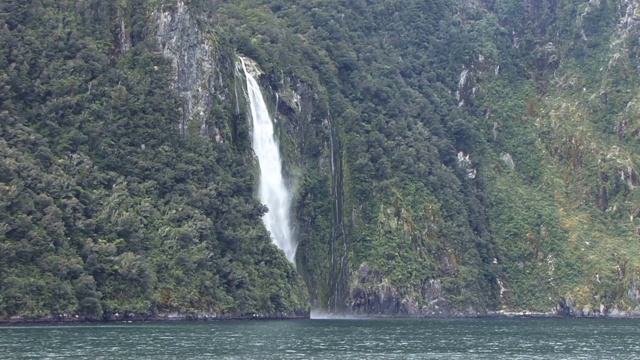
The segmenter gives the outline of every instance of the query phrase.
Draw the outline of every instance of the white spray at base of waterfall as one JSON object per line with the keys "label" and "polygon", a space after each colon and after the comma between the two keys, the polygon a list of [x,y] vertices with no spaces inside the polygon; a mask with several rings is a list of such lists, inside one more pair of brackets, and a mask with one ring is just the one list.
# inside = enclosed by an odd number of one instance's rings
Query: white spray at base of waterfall
{"label": "white spray at base of waterfall", "polygon": [[243,68],[247,83],[247,88],[253,126],[252,147],[258,158],[260,170],[259,191],[259,199],[269,210],[263,217],[263,221],[275,244],[284,252],[286,257],[291,263],[295,264],[294,260],[297,244],[293,238],[290,221],[291,195],[286,187],[282,172],[282,161],[277,141],[274,136],[274,126],[259,86],[256,80],[247,70],[244,60],[241,58]]}

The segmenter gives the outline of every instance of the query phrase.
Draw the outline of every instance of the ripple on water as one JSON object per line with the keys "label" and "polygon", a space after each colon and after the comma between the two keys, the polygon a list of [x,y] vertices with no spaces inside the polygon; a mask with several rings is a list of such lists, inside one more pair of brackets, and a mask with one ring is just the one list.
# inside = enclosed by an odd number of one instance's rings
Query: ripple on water
{"label": "ripple on water", "polygon": [[493,319],[420,320],[398,319],[376,320],[327,320],[301,321],[259,321],[255,322],[223,321],[204,323],[163,323],[141,324],[40,326],[0,326],[0,357],[34,359],[78,358],[201,359],[350,359],[356,358],[381,359],[557,359],[565,360],[586,359],[640,359],[640,321],[632,320]]}

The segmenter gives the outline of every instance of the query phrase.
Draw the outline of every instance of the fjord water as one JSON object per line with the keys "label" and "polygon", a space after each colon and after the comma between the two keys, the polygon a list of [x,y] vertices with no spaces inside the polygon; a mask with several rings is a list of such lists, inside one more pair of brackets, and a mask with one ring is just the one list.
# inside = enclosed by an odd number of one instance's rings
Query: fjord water
{"label": "fjord water", "polygon": [[304,320],[282,321],[234,321],[151,323],[131,323],[92,325],[0,326],[0,358],[33,359],[59,358],[136,359],[636,359],[640,358],[640,322],[636,320],[553,319],[448,319],[426,320],[404,319],[379,319],[375,320]]}
{"label": "fjord water", "polygon": [[267,229],[272,235],[273,240],[279,248],[283,250],[288,260],[293,263],[296,250],[296,244],[292,236],[290,220],[291,195],[286,187],[282,173],[282,162],[278,145],[274,135],[274,126],[259,86],[255,79],[247,70],[243,59],[242,64],[247,83],[248,96],[253,127],[252,147],[258,158],[260,170],[259,195],[261,202],[268,207],[269,211],[264,215],[263,220]]}

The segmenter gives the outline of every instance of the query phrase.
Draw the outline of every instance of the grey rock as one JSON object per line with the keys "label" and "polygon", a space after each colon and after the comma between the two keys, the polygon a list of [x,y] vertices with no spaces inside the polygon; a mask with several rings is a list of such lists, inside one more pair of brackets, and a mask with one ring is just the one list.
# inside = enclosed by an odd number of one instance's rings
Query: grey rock
{"label": "grey rock", "polygon": [[197,121],[202,133],[213,135],[218,142],[225,142],[221,129],[216,127],[210,128],[213,122],[210,118],[210,113],[215,103],[216,96],[222,100],[226,98],[222,79],[225,78],[220,70],[216,49],[215,34],[207,33],[199,27],[195,18],[185,3],[178,1],[174,6],[153,12],[151,18],[157,24],[156,37],[164,55],[171,60],[173,71],[173,86],[179,93],[183,101],[183,115],[179,122],[180,131],[185,133],[193,121]]}

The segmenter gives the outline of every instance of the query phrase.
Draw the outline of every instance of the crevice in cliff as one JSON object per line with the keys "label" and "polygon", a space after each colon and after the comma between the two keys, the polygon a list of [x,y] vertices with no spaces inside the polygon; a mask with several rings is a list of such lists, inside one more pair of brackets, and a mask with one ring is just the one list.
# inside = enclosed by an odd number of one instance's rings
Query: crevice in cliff
{"label": "crevice in cliff", "polygon": [[345,231],[344,214],[344,186],[342,146],[336,127],[330,116],[328,119],[330,126],[331,178],[331,191],[333,198],[333,209],[334,217],[332,226],[331,251],[330,257],[331,265],[331,275],[329,279],[330,284],[329,288],[331,292],[329,298],[328,310],[334,312],[344,312],[346,309],[346,299],[348,294],[349,278],[348,245],[347,232]]}

